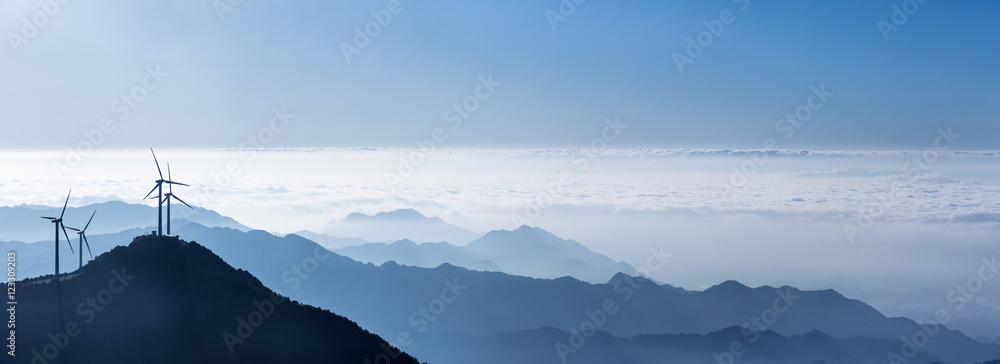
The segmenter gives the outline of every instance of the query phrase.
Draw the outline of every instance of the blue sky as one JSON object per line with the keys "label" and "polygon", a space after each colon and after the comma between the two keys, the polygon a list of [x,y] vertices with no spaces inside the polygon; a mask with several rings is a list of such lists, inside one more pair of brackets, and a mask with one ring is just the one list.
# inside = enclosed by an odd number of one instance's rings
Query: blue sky
{"label": "blue sky", "polygon": [[[442,113],[473,94],[483,75],[503,84],[456,130],[449,130],[448,147],[576,147],[600,134],[605,118],[617,116],[631,127],[614,146],[734,148],[761,148],[766,137],[780,137],[774,122],[805,103],[811,87],[823,85],[835,94],[780,147],[816,149],[923,149],[931,146],[938,127],[952,126],[963,137],[955,149],[997,149],[1000,132],[1000,47],[1000,1],[925,2],[885,41],[876,22],[890,19],[897,1],[752,1],[745,10],[732,1],[636,2],[585,1],[553,31],[544,12],[559,9],[559,0],[425,2],[401,0],[402,10],[348,63],[341,49],[388,1],[309,2],[244,1],[221,20],[209,1],[178,0],[138,2],[70,2],[16,52],[9,40],[40,7],[34,2],[0,5],[0,27],[6,41],[0,45],[0,118],[5,128],[2,148],[66,148],[78,144],[82,131],[97,128],[102,118],[119,118],[111,103],[141,83],[150,66],[170,74],[102,141],[100,148],[165,147],[233,147],[266,126],[274,108],[287,108],[296,118],[268,147],[413,146],[413,139],[428,137],[434,128],[448,127]],[[725,9],[733,9],[736,18],[680,73],[672,58]]]}

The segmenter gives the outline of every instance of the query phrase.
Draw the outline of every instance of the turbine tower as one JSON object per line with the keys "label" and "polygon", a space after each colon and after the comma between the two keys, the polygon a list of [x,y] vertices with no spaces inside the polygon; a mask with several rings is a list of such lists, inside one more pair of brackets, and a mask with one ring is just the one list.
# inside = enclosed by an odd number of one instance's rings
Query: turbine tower
{"label": "turbine tower", "polygon": [[88,221],[86,225],[82,230],[71,227],[63,227],[76,231],[80,238],[79,245],[79,250],[81,250],[81,254],[79,257],[79,267],[82,268],[82,248],[85,241],[91,258],[93,260],[93,256],[89,245],[89,241],[86,240],[85,232],[91,222],[93,218],[96,213],[96,209]]}
{"label": "turbine tower", "polygon": [[176,184],[186,186],[188,185],[171,181],[163,178],[161,169],[155,156],[155,151],[154,153],[151,147],[151,151],[159,173],[160,179],[156,180],[156,185],[143,199],[149,198],[149,197],[153,192],[158,190],[158,226],[157,235],[162,237],[163,233],[162,209],[163,201],[162,185],[165,183],[170,184]]}
{"label": "turbine tower", "polygon": [[52,217],[40,217],[42,218],[51,220],[55,225],[55,276],[57,281],[60,273],[59,266],[59,235],[58,233],[61,227],[72,254],[73,252],[70,240],[63,224],[63,216],[68,205],[68,201],[71,193],[71,189],[68,194],[61,213],[58,218]]}
{"label": "turbine tower", "polygon": [[[164,199],[167,205],[167,231],[166,229],[167,235],[171,235],[171,204],[170,200],[175,199],[191,209],[194,209],[191,206],[172,193],[172,185],[174,184],[187,185],[180,183],[170,181],[166,181],[170,183],[168,187],[168,193],[164,194]],[[168,168],[168,179],[172,181],[171,171],[169,162],[167,162]]]}

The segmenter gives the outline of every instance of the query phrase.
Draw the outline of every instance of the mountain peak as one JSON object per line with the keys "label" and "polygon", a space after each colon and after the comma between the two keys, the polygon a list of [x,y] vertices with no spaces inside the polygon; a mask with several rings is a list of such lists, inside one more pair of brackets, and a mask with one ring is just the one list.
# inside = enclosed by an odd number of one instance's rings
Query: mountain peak
{"label": "mountain peak", "polygon": [[405,208],[389,211],[383,211],[370,215],[360,212],[353,212],[347,215],[343,220],[352,220],[360,219],[381,218],[408,219],[424,219],[428,217],[412,208]]}
{"label": "mountain peak", "polygon": [[418,242],[438,242],[445,241],[461,245],[469,242],[479,235],[447,222],[438,217],[429,217],[411,208],[404,208],[391,211],[378,212],[373,215],[356,212],[350,214],[340,220],[333,220],[318,231],[332,236],[360,238],[372,242],[383,242],[400,240],[405,238]]}
{"label": "mountain peak", "polygon": [[726,292],[728,293],[742,291],[751,291],[753,289],[735,280],[728,280],[711,287],[704,291],[707,292]]}
{"label": "mountain peak", "polygon": [[541,229],[527,225],[526,224],[520,226],[516,229],[513,231],[521,233],[528,232],[533,232]]}
{"label": "mountain peak", "polygon": [[420,218],[425,218],[427,217],[414,209],[410,208],[406,208],[404,209],[399,209],[391,211],[384,212],[380,212],[374,215],[376,217],[404,218],[413,218],[411,219]]}
{"label": "mountain peak", "polygon": [[390,244],[390,245],[409,246],[415,246],[418,244],[417,243],[409,239],[401,239]]}
{"label": "mountain peak", "polygon": [[[648,285],[657,286],[661,285],[643,276],[638,275],[634,276],[623,272],[618,272],[606,283],[612,285],[619,281],[624,280],[628,280],[636,282],[642,285]],[[672,288],[674,286],[669,286]]]}

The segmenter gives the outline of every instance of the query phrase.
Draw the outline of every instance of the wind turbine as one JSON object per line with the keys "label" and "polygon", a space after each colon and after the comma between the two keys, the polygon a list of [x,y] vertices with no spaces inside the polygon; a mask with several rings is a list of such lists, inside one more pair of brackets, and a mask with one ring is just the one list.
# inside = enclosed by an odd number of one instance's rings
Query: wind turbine
{"label": "wind turbine", "polygon": [[63,227],[76,231],[80,238],[79,245],[79,250],[81,250],[81,254],[79,257],[79,265],[82,269],[82,253],[83,243],[86,242],[89,254],[93,260],[93,256],[91,250],[89,246],[89,241],[86,240],[85,232],[91,222],[93,218],[96,213],[96,209],[88,221],[86,225],[82,230],[71,227]]}
{"label": "wind turbine", "polygon": [[163,183],[173,184],[177,184],[187,186],[186,184],[174,182],[163,178],[161,169],[155,156],[155,151],[154,153],[151,147],[151,151],[159,173],[160,179],[156,180],[156,185],[143,199],[148,198],[153,192],[158,190],[158,226],[157,235],[162,236],[163,234],[163,227],[162,214],[163,196],[162,187]]}
{"label": "wind turbine", "polygon": [[42,217],[40,218],[52,220],[50,221],[55,224],[55,275],[58,279],[60,273],[59,266],[59,235],[58,233],[61,227],[72,254],[73,253],[72,246],[64,225],[63,222],[63,216],[68,205],[68,201],[72,190],[70,190],[61,213],[58,218],[52,217]]}
{"label": "wind turbine", "polygon": [[[164,181],[169,183],[168,189],[168,193],[164,194],[164,199],[167,205],[167,235],[171,235],[171,204],[170,200],[175,199],[192,209],[194,208],[172,193],[172,184],[178,184],[186,186],[188,185],[180,183],[169,181]],[[170,166],[168,161],[167,163],[168,167],[168,180],[172,179]]]}

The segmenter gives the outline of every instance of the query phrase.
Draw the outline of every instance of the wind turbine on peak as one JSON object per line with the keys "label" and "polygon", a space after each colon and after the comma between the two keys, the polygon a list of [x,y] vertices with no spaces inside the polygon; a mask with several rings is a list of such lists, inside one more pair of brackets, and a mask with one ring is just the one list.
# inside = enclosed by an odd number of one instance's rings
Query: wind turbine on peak
{"label": "wind turbine on peak", "polygon": [[[175,199],[193,210],[193,207],[188,204],[178,197],[172,192],[172,184],[178,184],[188,186],[188,185],[180,183],[175,182],[165,181],[171,183],[168,187],[168,192],[165,194],[163,199],[160,203],[166,202],[167,208],[167,235],[171,235],[171,204],[170,200]],[[172,178],[171,174],[170,165],[167,161],[168,169],[168,180]]]}
{"label": "wind turbine on peak", "polygon": [[163,197],[162,186],[164,183],[171,184],[176,184],[186,186],[190,185],[171,181],[168,179],[164,179],[162,175],[162,171],[155,156],[155,153],[151,147],[151,151],[159,173],[160,179],[156,180],[156,185],[143,199],[149,198],[149,197],[153,192],[158,190],[158,226],[157,235],[163,236],[163,232],[162,209],[164,200]]}
{"label": "wind turbine on peak", "polygon": [[63,223],[63,217],[65,213],[71,193],[71,189],[68,194],[61,213],[58,218],[52,217],[42,217],[40,218],[52,220],[50,221],[55,224],[55,275],[58,279],[60,273],[59,266],[59,236],[58,231],[62,230],[72,253],[73,253],[72,246],[65,226]]}
{"label": "wind turbine on peak", "polygon": [[86,225],[82,230],[71,227],[63,227],[73,230],[78,234],[80,239],[79,244],[79,250],[81,250],[81,254],[79,257],[79,265],[82,269],[82,253],[83,243],[85,242],[92,260],[93,257],[89,243],[86,238],[85,233],[86,230],[93,219],[93,218],[96,213],[96,209],[88,221]]}

